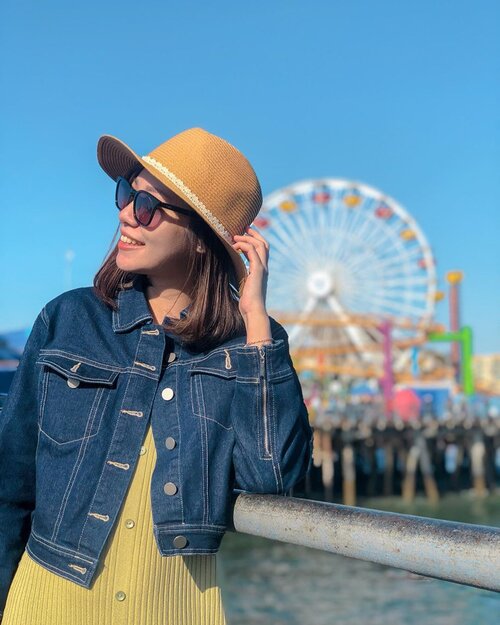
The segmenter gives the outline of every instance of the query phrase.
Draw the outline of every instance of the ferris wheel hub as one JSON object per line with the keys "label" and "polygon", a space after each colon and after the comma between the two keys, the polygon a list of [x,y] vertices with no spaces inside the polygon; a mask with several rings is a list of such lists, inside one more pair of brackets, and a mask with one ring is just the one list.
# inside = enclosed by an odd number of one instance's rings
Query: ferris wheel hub
{"label": "ferris wheel hub", "polygon": [[317,298],[323,298],[331,294],[333,287],[332,279],[328,272],[323,270],[319,270],[312,273],[308,280],[308,288],[309,292]]}

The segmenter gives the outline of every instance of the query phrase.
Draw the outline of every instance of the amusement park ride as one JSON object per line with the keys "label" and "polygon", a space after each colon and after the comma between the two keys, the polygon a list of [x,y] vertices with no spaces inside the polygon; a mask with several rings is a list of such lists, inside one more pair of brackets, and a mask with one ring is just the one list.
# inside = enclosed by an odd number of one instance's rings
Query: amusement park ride
{"label": "amusement park ride", "polygon": [[[269,313],[287,328],[293,364],[305,383],[308,378],[334,381],[338,388],[348,389],[357,381],[363,380],[383,395],[386,414],[390,415],[395,385],[449,380],[456,383],[460,363],[461,385],[455,386],[467,395],[472,393],[470,328],[462,337],[458,322],[458,299],[456,290],[461,279],[460,271],[449,275],[454,309],[451,314],[455,324],[446,335],[442,326],[434,323],[435,303],[444,296],[437,289],[436,267],[431,248],[414,218],[395,200],[370,186],[346,180],[327,178],[301,181],[274,192],[264,199],[263,207],[254,223],[270,244],[267,306]],[[439,340],[462,341],[462,362],[455,347],[452,360],[429,346],[429,342]]]}

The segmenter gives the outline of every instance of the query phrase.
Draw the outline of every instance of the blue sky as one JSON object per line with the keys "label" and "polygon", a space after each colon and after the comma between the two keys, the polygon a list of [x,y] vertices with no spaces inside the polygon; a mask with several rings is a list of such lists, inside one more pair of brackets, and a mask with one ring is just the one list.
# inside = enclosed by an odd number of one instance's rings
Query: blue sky
{"label": "blue sky", "polygon": [[[325,176],[357,180],[385,191],[416,217],[436,256],[441,288],[445,288],[444,272],[458,267],[465,275],[462,291],[462,323],[474,326],[476,353],[500,352],[500,217],[500,3],[492,1],[340,1],[170,2],[96,2],[76,3],[4,1],[0,26],[1,79],[4,89],[0,104],[2,222],[0,332],[30,325],[43,305],[68,287],[89,286],[108,249],[117,223],[113,184],[96,163],[96,144],[100,134],[115,134],[142,155],[172,135],[188,127],[201,126],[235,144],[248,156],[260,177],[264,195],[301,179]],[[447,300],[438,305],[436,320],[447,323]],[[75,254],[70,282],[64,253],[71,248]]]}

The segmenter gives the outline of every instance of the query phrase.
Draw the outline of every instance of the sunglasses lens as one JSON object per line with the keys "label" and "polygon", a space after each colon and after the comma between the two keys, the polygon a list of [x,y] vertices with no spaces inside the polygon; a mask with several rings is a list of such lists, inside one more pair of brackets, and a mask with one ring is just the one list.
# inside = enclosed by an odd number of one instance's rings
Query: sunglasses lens
{"label": "sunglasses lens", "polygon": [[157,203],[152,196],[146,193],[138,192],[136,196],[135,207],[135,216],[137,221],[142,225],[149,225],[151,220],[154,209]]}
{"label": "sunglasses lens", "polygon": [[120,210],[124,209],[127,205],[132,199],[132,190],[128,181],[123,178],[120,178],[117,184],[116,193],[116,202],[117,206]]}

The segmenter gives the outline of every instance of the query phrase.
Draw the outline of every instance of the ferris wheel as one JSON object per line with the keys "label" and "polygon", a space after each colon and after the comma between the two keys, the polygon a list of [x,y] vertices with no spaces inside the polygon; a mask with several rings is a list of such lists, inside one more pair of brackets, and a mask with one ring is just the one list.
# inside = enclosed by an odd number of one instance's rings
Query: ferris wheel
{"label": "ferris wheel", "polygon": [[386,318],[392,321],[395,350],[400,365],[409,358],[407,346],[423,340],[424,332],[433,319],[437,284],[434,258],[430,247],[421,229],[408,212],[392,198],[368,185],[347,180],[327,178],[301,181],[276,191],[264,198],[263,206],[254,223],[270,244],[268,289],[266,305],[271,315],[283,322],[289,335],[290,347],[330,346],[332,353],[366,363],[380,358],[381,334],[378,323]]}

